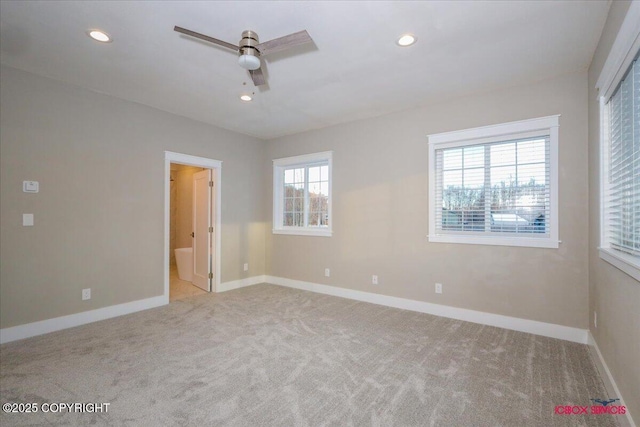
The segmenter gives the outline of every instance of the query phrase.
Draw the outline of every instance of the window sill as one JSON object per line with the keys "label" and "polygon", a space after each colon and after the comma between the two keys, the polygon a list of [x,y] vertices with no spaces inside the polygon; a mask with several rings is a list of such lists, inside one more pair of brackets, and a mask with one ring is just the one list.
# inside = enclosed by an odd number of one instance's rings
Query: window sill
{"label": "window sill", "polygon": [[294,235],[308,236],[325,237],[332,237],[332,231],[328,229],[316,229],[304,228],[300,229],[290,228],[285,228],[281,229],[272,229],[273,234]]}
{"label": "window sill", "polygon": [[547,238],[508,237],[500,236],[478,236],[462,235],[440,234],[428,236],[429,242],[448,243],[467,244],[501,246],[526,247],[547,248],[558,248],[560,241]]}
{"label": "window sill", "polygon": [[634,278],[636,280],[640,281],[640,263],[638,259],[626,254],[607,248],[599,248],[599,254],[600,258]]}

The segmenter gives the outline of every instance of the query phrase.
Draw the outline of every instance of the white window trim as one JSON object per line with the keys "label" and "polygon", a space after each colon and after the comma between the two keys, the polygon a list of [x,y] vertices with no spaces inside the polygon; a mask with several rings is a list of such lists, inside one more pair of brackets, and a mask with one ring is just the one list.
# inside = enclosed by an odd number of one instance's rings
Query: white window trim
{"label": "white window trim", "polygon": [[599,247],[599,255],[601,259],[611,264],[640,282],[640,264],[631,256],[620,251],[616,251],[610,248]]}
{"label": "white window trim", "polygon": [[[428,135],[429,150],[429,242],[529,247],[548,248],[558,248],[560,242],[558,236],[558,145],[559,115],[551,116],[457,131]],[[550,138],[550,222],[549,237],[537,237],[459,234],[437,233],[436,228],[436,176],[435,153],[436,149],[458,146],[472,145],[502,140],[507,135],[534,133],[547,130]]]}
{"label": "white window trim", "polygon": [[610,51],[596,84],[596,87],[599,91],[598,98],[603,97],[608,99],[613,93],[622,79],[623,75],[629,67],[635,56],[640,48],[640,2],[634,1],[630,5],[626,16]]}
{"label": "white window trim", "polygon": [[596,84],[600,111],[599,115],[600,135],[599,147],[600,151],[600,238],[599,257],[609,263],[639,281],[640,281],[640,262],[637,258],[611,248],[608,243],[606,222],[605,199],[607,188],[605,177],[606,168],[605,161],[607,157],[605,152],[604,117],[605,105],[622,79],[626,71],[640,49],[640,2],[636,1],[631,3],[624,21],[613,44]]}
{"label": "white window trim", "polygon": [[[273,159],[273,234],[312,236],[331,237],[333,233],[332,228],[333,223],[332,208],[332,196],[333,192],[332,187],[333,180],[332,173],[332,163],[333,151],[323,152],[284,158],[277,159]],[[329,193],[328,210],[329,224],[327,228],[307,227],[291,227],[283,226],[282,222],[283,212],[283,207],[281,202],[283,198],[283,169],[295,166],[307,166],[312,163],[328,162],[329,184]]]}

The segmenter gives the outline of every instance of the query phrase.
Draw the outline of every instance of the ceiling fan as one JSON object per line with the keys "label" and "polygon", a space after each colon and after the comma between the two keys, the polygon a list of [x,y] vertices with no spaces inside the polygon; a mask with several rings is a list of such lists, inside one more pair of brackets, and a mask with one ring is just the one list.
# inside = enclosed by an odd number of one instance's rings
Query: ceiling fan
{"label": "ceiling fan", "polygon": [[233,44],[199,33],[178,26],[174,26],[174,31],[216,44],[239,53],[239,65],[248,70],[255,86],[265,85],[266,81],[262,71],[260,57],[266,55],[313,41],[306,30],[294,33],[259,44],[258,34],[250,30],[243,31],[242,38],[237,46]]}

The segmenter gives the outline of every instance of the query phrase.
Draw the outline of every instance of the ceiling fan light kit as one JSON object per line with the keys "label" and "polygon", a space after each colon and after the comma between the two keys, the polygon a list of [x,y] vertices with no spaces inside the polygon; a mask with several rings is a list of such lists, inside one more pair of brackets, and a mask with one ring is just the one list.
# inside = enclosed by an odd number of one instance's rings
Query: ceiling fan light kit
{"label": "ceiling fan light kit", "polygon": [[245,55],[240,55],[238,61],[240,66],[245,69],[250,70],[255,70],[259,68],[260,68],[261,62],[260,64],[260,59],[256,56],[248,54],[243,54]]}
{"label": "ceiling fan light kit", "polygon": [[260,57],[271,53],[281,51],[299,45],[311,42],[313,41],[306,30],[291,34],[259,44],[258,34],[253,31],[245,30],[242,34],[242,38],[237,46],[227,42],[174,25],[174,31],[193,37],[210,42],[234,51],[238,52],[239,56],[238,62],[241,67],[249,71],[250,75],[255,86],[265,85],[266,81],[262,71]]}

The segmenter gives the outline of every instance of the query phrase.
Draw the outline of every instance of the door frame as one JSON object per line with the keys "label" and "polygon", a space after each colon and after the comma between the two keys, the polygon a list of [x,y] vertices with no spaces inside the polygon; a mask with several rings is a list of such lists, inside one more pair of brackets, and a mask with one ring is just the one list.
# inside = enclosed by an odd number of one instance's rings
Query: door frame
{"label": "door frame", "polygon": [[213,159],[168,151],[165,151],[164,190],[164,282],[164,293],[165,303],[169,303],[170,233],[170,183],[171,163],[175,163],[211,169],[213,173],[214,184],[213,193],[213,197],[215,201],[215,222],[214,229],[215,251],[215,280],[212,284],[211,292],[217,292],[220,284],[221,275],[221,187],[222,161]]}

